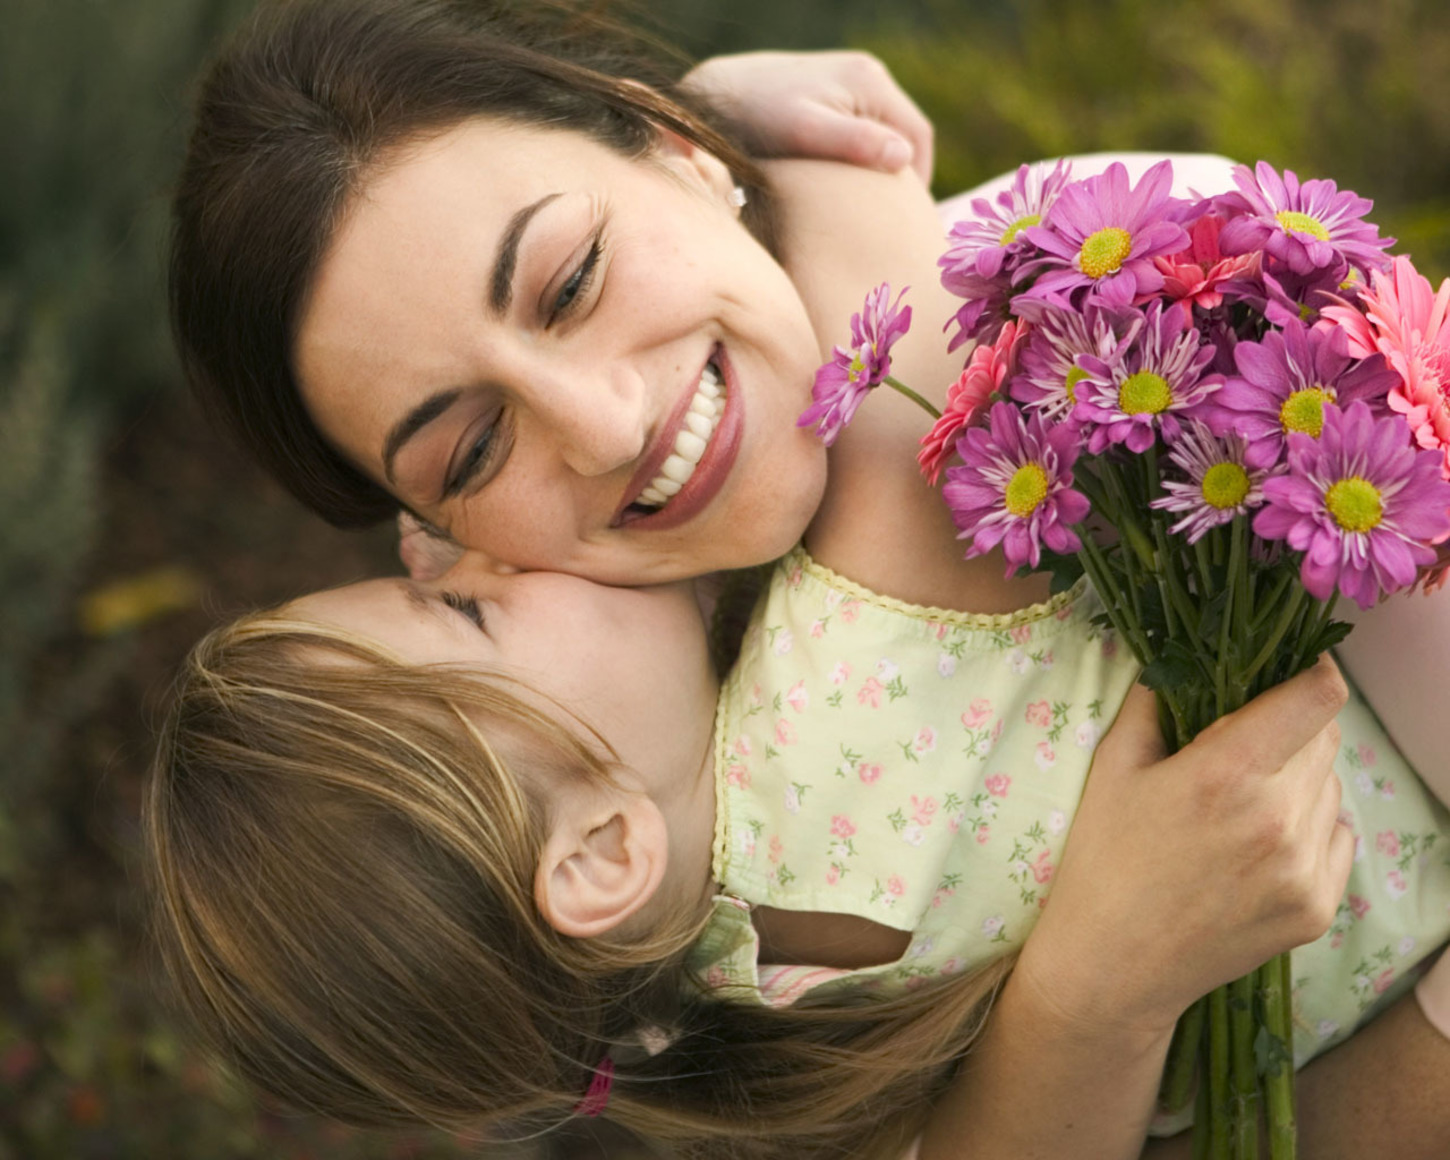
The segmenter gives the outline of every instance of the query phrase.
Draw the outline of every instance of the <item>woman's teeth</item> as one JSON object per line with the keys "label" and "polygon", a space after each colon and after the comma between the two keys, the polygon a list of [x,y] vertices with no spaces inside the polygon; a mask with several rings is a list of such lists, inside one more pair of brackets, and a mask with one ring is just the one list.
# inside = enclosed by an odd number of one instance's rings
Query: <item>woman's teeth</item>
{"label": "woman's teeth", "polygon": [[706,365],[684,420],[684,425],[676,435],[673,451],[662,464],[657,475],[636,499],[635,505],[659,509],[688,482],[705,451],[724,410],[725,400],[722,381],[717,366],[712,362]]}

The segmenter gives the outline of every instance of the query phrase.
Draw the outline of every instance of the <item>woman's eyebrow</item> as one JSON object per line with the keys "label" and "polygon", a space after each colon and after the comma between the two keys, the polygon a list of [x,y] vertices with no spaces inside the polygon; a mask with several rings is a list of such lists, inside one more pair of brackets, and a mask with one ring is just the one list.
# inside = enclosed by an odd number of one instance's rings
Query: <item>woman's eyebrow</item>
{"label": "woman's eyebrow", "polygon": [[424,427],[449,409],[462,393],[460,388],[449,388],[434,393],[414,407],[394,425],[385,439],[382,455],[385,476],[390,484],[394,483],[394,461],[402,446]]}
{"label": "woman's eyebrow", "polygon": [[502,318],[509,306],[512,298],[512,282],[516,266],[518,251],[522,237],[528,225],[537,212],[561,195],[557,192],[548,194],[516,212],[510,220],[500,241],[492,274],[489,301],[490,308],[495,315]]}

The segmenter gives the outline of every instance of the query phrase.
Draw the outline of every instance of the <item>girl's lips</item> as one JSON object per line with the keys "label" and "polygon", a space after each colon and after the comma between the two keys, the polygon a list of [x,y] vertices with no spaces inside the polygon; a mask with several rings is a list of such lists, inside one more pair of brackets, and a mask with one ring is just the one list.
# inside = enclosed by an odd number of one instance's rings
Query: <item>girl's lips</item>
{"label": "girl's lips", "polygon": [[657,474],[661,465],[671,452],[694,393],[694,383],[681,397],[663,427],[653,449],[629,483],[625,505],[615,516],[612,526],[644,531],[666,530],[688,521],[711,502],[729,476],[743,436],[743,407],[732,368],[722,346],[716,345],[706,362],[713,361],[719,370],[724,388],[725,408],[705,451],[687,482],[663,507],[649,514],[639,514],[628,506]]}

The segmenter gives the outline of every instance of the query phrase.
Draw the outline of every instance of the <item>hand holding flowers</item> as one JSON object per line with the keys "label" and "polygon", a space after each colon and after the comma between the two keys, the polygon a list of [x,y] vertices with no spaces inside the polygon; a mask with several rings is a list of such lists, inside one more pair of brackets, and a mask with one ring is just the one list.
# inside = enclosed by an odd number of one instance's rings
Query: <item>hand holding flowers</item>
{"label": "hand holding flowers", "polygon": [[[1326,181],[1238,166],[1234,192],[1189,201],[1172,197],[1172,166],[1165,160],[1132,186],[1123,165],[1076,183],[1065,166],[1021,169],[1011,190],[973,204],[976,220],[953,226],[941,265],[943,285],[964,299],[950,346],[973,342],[970,359],[917,458],[932,483],[946,467],[943,493],[972,557],[1001,546],[1008,570],[1050,568],[1064,585],[1086,571],[1105,600],[1106,617],[1144,665],[1143,681],[1156,691],[1168,747],[1181,750],[1208,724],[1303,669],[1349,630],[1332,618],[1340,594],[1365,607],[1428,578],[1450,533],[1450,282],[1437,293],[1364,217],[1371,203]],[[1186,1101],[1201,1049],[1198,1130],[1215,1157],[1256,1155],[1259,1106],[1268,1107],[1272,1156],[1294,1155],[1286,960],[1275,961],[1191,1010],[1179,1027],[1180,1054],[1165,1080],[1165,1103]],[[908,313],[883,285],[868,300],[865,325],[853,320],[855,377],[823,367],[802,425],[821,419],[829,443],[871,387],[885,379],[890,343],[907,329]],[[1086,528],[1089,513],[1117,539],[1100,544]]]}

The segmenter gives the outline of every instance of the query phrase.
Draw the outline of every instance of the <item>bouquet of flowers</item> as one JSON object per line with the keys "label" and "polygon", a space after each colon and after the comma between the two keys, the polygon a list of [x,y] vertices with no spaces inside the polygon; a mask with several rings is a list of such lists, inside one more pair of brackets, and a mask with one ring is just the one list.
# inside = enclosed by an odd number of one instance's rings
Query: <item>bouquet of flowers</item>
{"label": "bouquet of flowers", "polygon": [[[1437,548],[1450,534],[1450,278],[1436,291],[1365,217],[1372,204],[1328,180],[1304,181],[1264,164],[1234,170],[1235,192],[1188,200],[1172,197],[1172,165],[1164,160],[1133,186],[1123,165],[1074,183],[1067,164],[1018,170],[1014,185],[952,228],[941,264],[943,284],[962,299],[950,348],[974,344],[942,414],[890,376],[890,346],[908,328],[911,310],[879,286],[852,320],[852,343],[817,373],[813,404],[801,417],[831,443],[870,389],[884,382],[920,401],[937,418],[917,457],[925,475],[941,489],[972,557],[1001,546],[1009,570],[1051,568],[1059,588],[1086,572],[1106,603],[1105,618],[1134,651],[1157,698],[1167,743],[1176,751],[1215,719],[1304,668],[1349,631],[1333,614],[1341,595],[1366,609],[1391,592],[1444,580]],[[1196,1156],[1255,1157],[1261,1113],[1267,1113],[1271,1156],[1279,1160],[1295,1155],[1289,966],[1285,955],[1197,1003],[1181,1020],[1160,1099],[1168,1111],[1185,1106],[1197,1085]]]}

